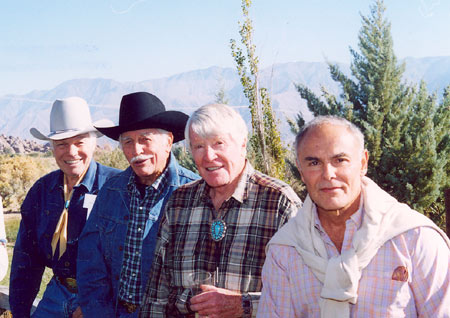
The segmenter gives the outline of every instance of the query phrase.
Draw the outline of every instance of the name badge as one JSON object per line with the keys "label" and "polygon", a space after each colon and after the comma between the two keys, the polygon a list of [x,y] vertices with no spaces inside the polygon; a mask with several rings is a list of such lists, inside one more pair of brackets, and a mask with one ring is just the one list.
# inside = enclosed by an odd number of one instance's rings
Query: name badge
{"label": "name badge", "polygon": [[85,196],[83,204],[83,208],[87,208],[87,215],[86,219],[88,218],[94,204],[96,199],[97,195],[91,194],[85,194]]}

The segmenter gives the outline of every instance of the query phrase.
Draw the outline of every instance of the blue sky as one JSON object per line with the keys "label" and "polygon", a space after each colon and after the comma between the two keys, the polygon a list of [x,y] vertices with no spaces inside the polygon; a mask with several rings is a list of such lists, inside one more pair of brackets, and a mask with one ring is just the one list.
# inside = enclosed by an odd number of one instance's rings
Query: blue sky
{"label": "blue sky", "polygon": [[[229,46],[230,38],[239,39],[237,20],[241,20],[241,0],[26,0],[0,1],[0,96],[7,94],[23,94],[36,89],[50,89],[66,80],[77,78],[110,78],[120,81],[138,81],[169,76],[186,71],[214,66],[234,67]],[[349,46],[357,49],[357,38],[361,23],[360,13],[367,15],[373,0],[254,0],[250,12],[255,28],[255,41],[262,68],[276,63],[298,61],[329,61],[350,62]],[[395,51],[398,57],[450,56],[450,0],[385,0],[387,15],[392,24]]]}

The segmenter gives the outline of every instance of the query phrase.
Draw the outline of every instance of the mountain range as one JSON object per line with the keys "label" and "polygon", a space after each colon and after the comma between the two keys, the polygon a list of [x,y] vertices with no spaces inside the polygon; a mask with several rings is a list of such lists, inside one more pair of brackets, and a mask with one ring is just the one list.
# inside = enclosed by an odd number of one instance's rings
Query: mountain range
{"label": "mountain range", "polygon": [[[167,108],[183,111],[189,114],[202,105],[214,102],[219,91],[224,91],[227,102],[239,111],[248,123],[250,119],[247,100],[243,94],[241,85],[235,69],[214,66],[209,68],[185,72],[168,77],[137,82],[120,82],[115,80],[99,78],[93,79],[74,79],[66,81],[49,90],[36,90],[23,95],[6,95],[0,97],[0,134],[32,139],[28,129],[35,127],[47,133],[50,108],[55,99],[73,96],[79,96],[87,100],[91,108],[93,120],[107,118],[117,122],[119,105],[122,96],[128,93],[138,91],[147,91],[153,93],[163,101]],[[293,118],[301,111],[309,120],[312,116],[307,109],[305,101],[301,99],[295,87],[296,83],[305,84],[318,94],[322,86],[332,93],[339,94],[339,87],[330,77],[327,62],[290,62],[278,64],[261,70],[261,85],[268,88],[272,98],[273,107],[280,122],[280,129],[284,140],[292,138],[285,118]],[[407,58],[401,61],[406,64],[404,79],[407,83],[418,84],[422,79],[426,82],[430,92],[436,92],[441,96],[444,88],[450,84],[450,57]],[[345,74],[350,73],[348,64],[338,64]]]}

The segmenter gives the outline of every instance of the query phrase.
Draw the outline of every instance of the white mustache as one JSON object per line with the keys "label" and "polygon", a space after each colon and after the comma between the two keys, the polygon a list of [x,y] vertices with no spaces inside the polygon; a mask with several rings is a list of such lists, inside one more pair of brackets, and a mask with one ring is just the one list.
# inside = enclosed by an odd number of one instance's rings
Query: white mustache
{"label": "white mustache", "polygon": [[143,154],[136,156],[131,159],[130,162],[131,164],[135,162],[136,161],[142,161],[153,158],[153,155],[141,155]]}

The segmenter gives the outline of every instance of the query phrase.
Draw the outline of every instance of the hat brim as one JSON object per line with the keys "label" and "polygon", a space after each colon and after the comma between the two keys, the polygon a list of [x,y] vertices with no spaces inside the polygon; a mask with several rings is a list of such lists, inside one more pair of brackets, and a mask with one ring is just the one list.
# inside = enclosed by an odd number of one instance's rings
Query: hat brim
{"label": "hat brim", "polygon": [[50,133],[46,135],[42,133],[36,128],[30,128],[30,132],[35,138],[48,141],[51,140],[60,140],[73,137],[90,132],[94,132],[97,138],[98,138],[104,135],[93,126],[108,126],[114,123],[110,120],[106,119],[102,119],[95,122],[90,126],[81,129],[73,130],[61,131],[63,132]]}
{"label": "hat brim", "polygon": [[110,127],[102,127],[99,125],[95,125],[95,128],[106,136],[110,138],[115,140],[119,140],[120,135],[125,132],[130,131],[145,129],[156,128],[163,129],[172,133],[174,137],[174,143],[180,141],[184,139],[184,130],[189,116],[182,112],[176,111],[165,111],[149,118],[129,124],[125,125],[121,125]]}

